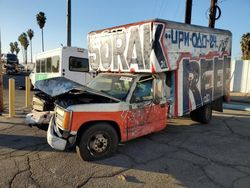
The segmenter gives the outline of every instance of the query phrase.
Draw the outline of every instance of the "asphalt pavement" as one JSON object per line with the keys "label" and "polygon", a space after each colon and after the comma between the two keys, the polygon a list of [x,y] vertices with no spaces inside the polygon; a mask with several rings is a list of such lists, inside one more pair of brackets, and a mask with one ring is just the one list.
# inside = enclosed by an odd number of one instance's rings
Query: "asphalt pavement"
{"label": "asphalt pavement", "polygon": [[6,113],[0,119],[0,187],[82,187],[192,187],[249,187],[250,183],[250,113],[246,111],[226,110],[222,113],[218,113],[214,112],[214,116],[211,122],[206,125],[201,125],[192,121],[188,118],[180,118],[169,121],[167,128],[163,131],[139,138],[120,145],[115,155],[109,158],[100,161],[88,162],[82,161],[77,155],[74,149],[62,152],[54,150],[47,144],[45,131],[40,130],[35,127],[31,128],[24,124],[24,119],[27,109],[23,108],[24,102],[24,91],[17,91],[20,99],[17,102],[17,114],[15,118],[8,118]]}

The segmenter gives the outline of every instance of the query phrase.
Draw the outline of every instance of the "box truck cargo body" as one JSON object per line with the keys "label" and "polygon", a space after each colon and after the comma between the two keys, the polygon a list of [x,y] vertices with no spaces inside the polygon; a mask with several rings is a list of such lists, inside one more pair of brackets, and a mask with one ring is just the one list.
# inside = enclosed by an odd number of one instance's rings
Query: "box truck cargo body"
{"label": "box truck cargo body", "polygon": [[74,96],[75,101],[65,102],[65,98],[63,103],[58,102],[55,110],[55,114],[50,123],[47,138],[49,143],[53,148],[63,150],[69,145],[76,144],[78,153],[84,160],[93,160],[108,156],[116,149],[118,142],[122,142],[164,129],[167,124],[167,118],[182,116],[189,113],[193,120],[204,123],[208,123],[212,115],[212,108],[216,110],[222,110],[222,99],[229,94],[230,63],[231,53],[231,35],[229,31],[185,24],[165,20],[155,19],[106,29],[92,32],[88,34],[88,44],[90,69],[101,73],[85,87],[75,88],[56,94],[60,96]]}

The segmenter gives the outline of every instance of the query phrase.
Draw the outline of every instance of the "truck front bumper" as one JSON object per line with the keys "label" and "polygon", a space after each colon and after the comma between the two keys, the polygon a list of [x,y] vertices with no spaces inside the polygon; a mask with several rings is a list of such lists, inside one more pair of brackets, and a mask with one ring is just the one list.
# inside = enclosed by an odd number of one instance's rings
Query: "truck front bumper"
{"label": "truck front bumper", "polygon": [[50,121],[47,133],[47,141],[50,146],[55,149],[60,150],[64,150],[66,149],[67,141],[66,139],[62,138],[62,136],[57,127],[55,123],[55,116],[53,115]]}
{"label": "truck front bumper", "polygon": [[27,114],[25,120],[25,124],[32,125],[48,125],[52,116],[53,116],[54,112],[52,111],[39,112],[37,111],[32,111],[31,113]]}

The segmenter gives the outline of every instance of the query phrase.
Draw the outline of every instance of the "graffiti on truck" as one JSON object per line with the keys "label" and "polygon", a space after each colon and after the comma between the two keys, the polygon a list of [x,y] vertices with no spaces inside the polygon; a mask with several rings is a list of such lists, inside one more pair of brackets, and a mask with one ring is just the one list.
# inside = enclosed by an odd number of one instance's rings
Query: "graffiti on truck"
{"label": "graffiti on truck", "polygon": [[230,58],[227,54],[221,57],[214,55],[209,54],[207,58],[206,56],[194,59],[189,55],[184,55],[181,59],[179,63],[178,75],[178,92],[183,93],[183,95],[177,95],[178,99],[178,114],[185,114],[206,104],[224,95],[228,94],[229,83],[230,77]]}
{"label": "graffiti on truck", "polygon": [[218,47],[217,44],[217,36],[213,34],[209,34],[198,32],[193,32],[171,29],[171,30],[165,33],[165,38],[170,40],[172,44],[177,44],[177,45],[179,49],[183,46],[188,46],[192,45],[192,47],[197,48],[209,48],[214,49]]}
{"label": "graffiti on truck", "polygon": [[137,69],[142,70],[146,70],[150,69],[150,64],[151,42],[152,41],[151,34],[151,29],[150,24],[141,25],[130,27],[127,29],[121,29],[114,31],[110,33],[106,32],[101,33],[102,37],[91,38],[91,34],[89,37],[89,49],[90,59],[89,59],[92,69],[96,70],[99,68],[107,70],[119,71],[117,70],[129,71],[132,66],[136,66]]}
{"label": "graffiti on truck", "polygon": [[[226,52],[229,53],[230,43],[228,36],[220,34],[211,34],[208,32],[183,31],[181,30],[168,28],[166,24],[154,22],[153,22],[119,28],[115,29],[105,30],[100,33],[89,34],[88,38],[89,58],[91,68],[94,70],[122,72],[133,72],[131,71],[140,72],[161,72],[177,69],[177,60],[180,54],[186,52],[190,52],[190,48],[193,48],[192,55],[193,57],[197,57],[203,54],[207,54],[211,52],[219,51],[222,53]],[[96,37],[96,35],[100,35],[100,37]]]}

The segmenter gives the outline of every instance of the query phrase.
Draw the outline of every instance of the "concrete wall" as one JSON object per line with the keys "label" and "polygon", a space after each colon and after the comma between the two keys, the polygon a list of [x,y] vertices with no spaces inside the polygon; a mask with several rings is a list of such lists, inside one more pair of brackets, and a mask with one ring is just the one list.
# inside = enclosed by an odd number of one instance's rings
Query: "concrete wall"
{"label": "concrete wall", "polygon": [[230,90],[233,92],[239,92],[246,93],[250,93],[250,60],[232,60],[231,63],[231,81]]}

